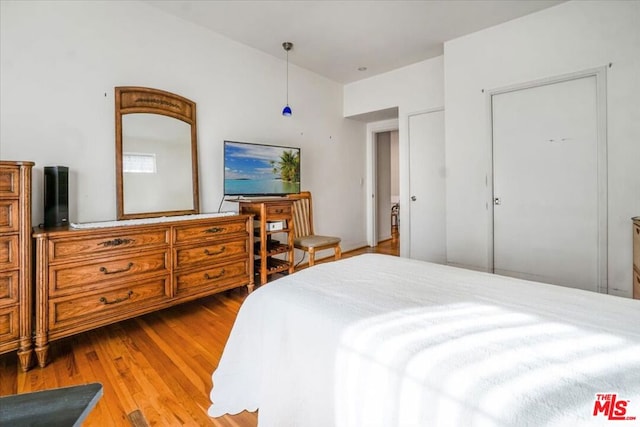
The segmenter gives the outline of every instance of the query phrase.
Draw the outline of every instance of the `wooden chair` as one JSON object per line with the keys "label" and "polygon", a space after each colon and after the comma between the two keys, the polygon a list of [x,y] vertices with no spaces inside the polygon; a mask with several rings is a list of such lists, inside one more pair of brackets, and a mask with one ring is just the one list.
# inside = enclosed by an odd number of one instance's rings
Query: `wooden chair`
{"label": "wooden chair", "polygon": [[309,266],[315,265],[315,255],[316,251],[334,248],[334,259],[337,260],[341,258],[340,237],[314,235],[311,193],[308,191],[304,191],[297,194],[291,194],[286,197],[293,200],[294,241],[294,247],[309,253]]}

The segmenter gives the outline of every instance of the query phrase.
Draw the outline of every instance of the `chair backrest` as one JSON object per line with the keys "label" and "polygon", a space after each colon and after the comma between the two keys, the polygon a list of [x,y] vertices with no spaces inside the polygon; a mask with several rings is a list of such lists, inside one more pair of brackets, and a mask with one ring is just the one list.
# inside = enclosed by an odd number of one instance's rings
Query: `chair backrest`
{"label": "chair backrest", "polygon": [[308,191],[303,191],[298,194],[291,194],[286,197],[293,200],[293,210],[294,232],[295,238],[314,235],[313,223],[311,193]]}

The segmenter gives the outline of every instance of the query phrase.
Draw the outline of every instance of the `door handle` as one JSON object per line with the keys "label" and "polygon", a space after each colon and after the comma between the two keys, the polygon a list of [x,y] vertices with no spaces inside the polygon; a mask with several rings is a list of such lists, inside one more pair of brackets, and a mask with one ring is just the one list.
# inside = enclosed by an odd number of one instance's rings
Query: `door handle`
{"label": "door handle", "polygon": [[411,196],[411,201],[416,201],[417,199],[415,195],[413,196]]}
{"label": "door handle", "polygon": [[494,200],[494,205],[501,205],[501,198],[497,197],[495,197]]}

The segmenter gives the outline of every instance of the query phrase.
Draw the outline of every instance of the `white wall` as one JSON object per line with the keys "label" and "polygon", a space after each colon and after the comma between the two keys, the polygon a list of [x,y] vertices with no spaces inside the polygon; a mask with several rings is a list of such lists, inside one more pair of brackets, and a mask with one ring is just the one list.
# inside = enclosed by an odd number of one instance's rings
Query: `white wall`
{"label": "white wall", "polygon": [[491,192],[484,179],[490,175],[491,160],[487,95],[481,91],[613,64],[607,71],[608,223],[608,277],[610,294],[631,296],[632,246],[630,217],[640,214],[640,34],[640,1],[572,1],[480,32],[445,43],[444,65],[445,77],[447,193],[447,253],[449,263],[486,270],[490,268],[489,238]]}
{"label": "white wall", "polygon": [[[285,58],[274,58],[165,13],[143,2],[131,1],[52,1],[4,2],[0,3],[0,92],[0,156],[4,159],[35,161],[33,218],[35,224],[42,222],[42,168],[47,165],[70,166],[70,220],[76,222],[111,220],[116,217],[114,110],[113,87],[135,85],[157,88],[185,96],[197,103],[201,212],[215,212],[223,197],[223,139],[294,146],[302,148],[302,187],[313,192],[316,229],[322,233],[342,236],[344,250],[366,244],[363,178],[366,171],[365,125],[342,117],[343,86],[294,65],[290,66],[289,100],[294,113],[291,118],[282,117],[280,113],[285,101]],[[237,204],[225,203],[222,210],[237,210]]]}
{"label": "white wall", "polygon": [[413,113],[440,108],[444,105],[444,93],[443,56],[421,62],[373,77],[345,85],[344,90],[344,117],[349,117],[397,107],[398,111],[399,183],[401,237],[400,242],[400,254],[407,257],[410,249],[409,208],[409,163],[408,116]]}

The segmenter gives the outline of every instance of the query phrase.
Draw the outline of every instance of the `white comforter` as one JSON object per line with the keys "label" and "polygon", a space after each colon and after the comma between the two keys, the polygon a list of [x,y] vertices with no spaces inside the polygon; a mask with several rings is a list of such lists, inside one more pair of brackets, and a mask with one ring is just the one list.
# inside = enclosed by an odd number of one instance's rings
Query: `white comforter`
{"label": "white comforter", "polygon": [[[264,427],[487,426],[558,426],[603,425],[623,427],[640,425],[640,301],[515,279],[383,255],[368,254],[310,268],[278,280],[256,290],[244,301],[213,379],[211,416],[259,409],[259,425]],[[609,421],[604,396],[594,417],[595,402],[598,394],[616,394],[618,409],[610,414],[629,419]]]}

